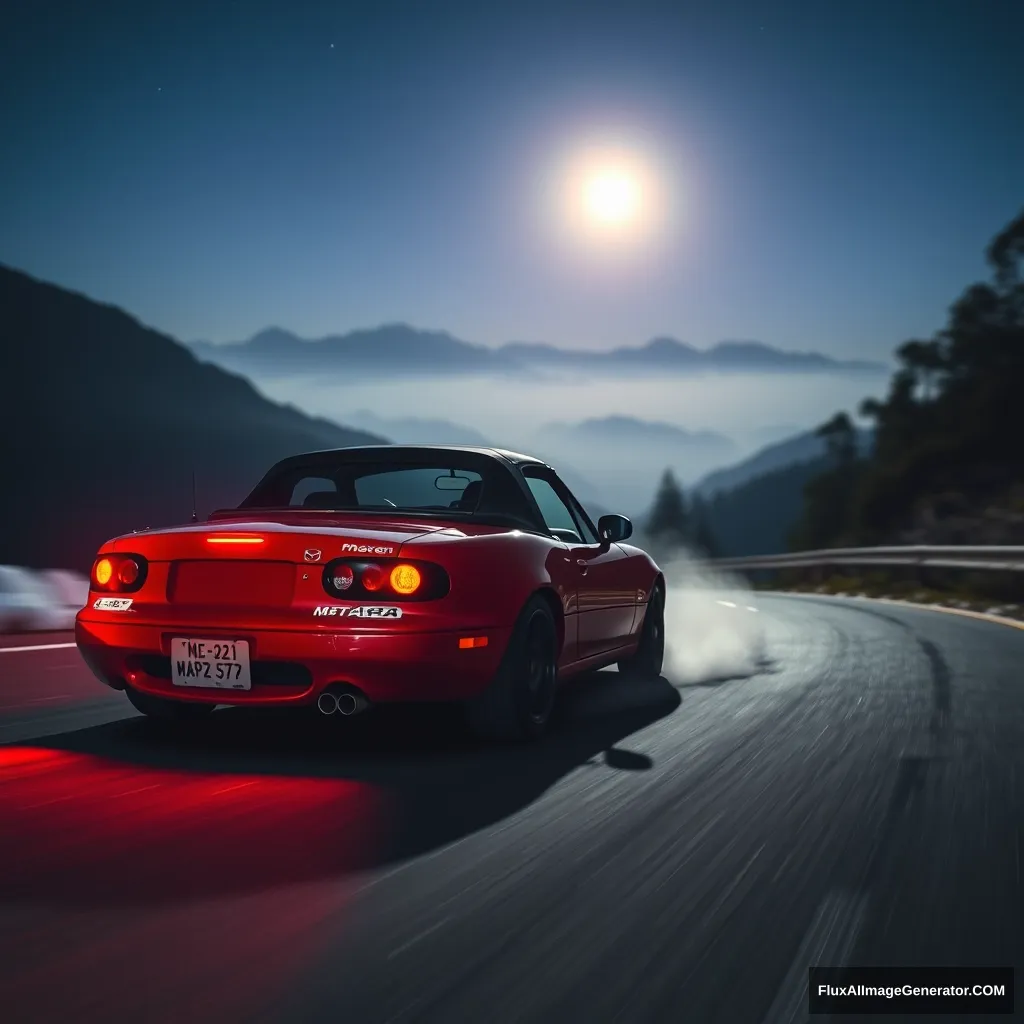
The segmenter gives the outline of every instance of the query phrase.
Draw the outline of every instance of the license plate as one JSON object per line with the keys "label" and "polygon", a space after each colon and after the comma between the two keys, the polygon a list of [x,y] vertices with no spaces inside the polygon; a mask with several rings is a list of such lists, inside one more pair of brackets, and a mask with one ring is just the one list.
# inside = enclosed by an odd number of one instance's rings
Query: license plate
{"label": "license plate", "polygon": [[247,641],[174,638],[171,642],[171,668],[173,684],[178,686],[246,690],[251,690],[249,647]]}

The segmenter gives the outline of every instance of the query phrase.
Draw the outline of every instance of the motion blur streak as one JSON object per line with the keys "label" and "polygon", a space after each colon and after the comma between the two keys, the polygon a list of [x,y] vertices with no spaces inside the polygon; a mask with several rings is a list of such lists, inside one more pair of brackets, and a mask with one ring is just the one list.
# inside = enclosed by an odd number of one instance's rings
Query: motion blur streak
{"label": "motion blur streak", "polygon": [[660,560],[665,572],[667,587],[665,631],[666,641],[665,677],[675,684],[686,684],[703,681],[747,678],[756,675],[763,667],[765,655],[765,635],[762,620],[749,614],[753,603],[748,586],[737,578],[714,570],[681,551]]}
{"label": "motion blur streak", "polygon": [[89,1019],[167,1021],[245,1018],[288,987],[301,962],[315,951],[320,924],[344,905],[346,888],[342,877],[370,855],[382,821],[378,793],[370,786],[346,780],[219,774],[137,767],[96,756],[32,746],[0,747],[0,902],[0,1000],[6,1018],[20,1022],[75,1018],[88,1006]]}

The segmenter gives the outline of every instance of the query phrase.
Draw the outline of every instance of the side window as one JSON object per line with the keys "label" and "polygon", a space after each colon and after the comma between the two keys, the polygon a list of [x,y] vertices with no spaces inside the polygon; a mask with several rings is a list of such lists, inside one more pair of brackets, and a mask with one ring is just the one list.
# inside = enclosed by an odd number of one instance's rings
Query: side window
{"label": "side window", "polygon": [[579,537],[579,529],[569,509],[560,497],[550,482],[540,477],[526,476],[526,481],[539,507],[542,516],[549,531],[560,530],[567,530]]}

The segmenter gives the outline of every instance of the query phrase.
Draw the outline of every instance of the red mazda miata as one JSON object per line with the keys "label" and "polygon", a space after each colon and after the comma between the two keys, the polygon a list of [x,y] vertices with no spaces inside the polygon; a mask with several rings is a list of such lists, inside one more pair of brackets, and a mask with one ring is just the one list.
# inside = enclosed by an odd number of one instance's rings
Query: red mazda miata
{"label": "red mazda miata", "polygon": [[665,581],[649,554],[624,542],[633,532],[628,518],[605,514],[596,526],[553,469],[538,459],[498,449],[436,446],[379,446],[322,451],[286,458],[274,466],[236,509],[215,511],[206,522],[124,535],[103,545],[92,568],[89,600],[76,619],[76,644],[95,675],[147,715],[181,719],[201,718],[219,705],[314,705],[323,713],[355,714],[378,702],[450,701],[463,703],[476,730],[493,737],[538,737],[548,724],[558,683],[579,672],[616,664],[627,675],[657,678],[663,662]]}

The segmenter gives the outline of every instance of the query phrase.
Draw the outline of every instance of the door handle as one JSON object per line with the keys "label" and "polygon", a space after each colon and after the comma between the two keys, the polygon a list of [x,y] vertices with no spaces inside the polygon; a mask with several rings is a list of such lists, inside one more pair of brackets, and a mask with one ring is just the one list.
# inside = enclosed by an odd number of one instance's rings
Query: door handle
{"label": "door handle", "polygon": [[582,558],[580,558],[575,562],[582,572],[586,572],[589,564],[587,560]]}

